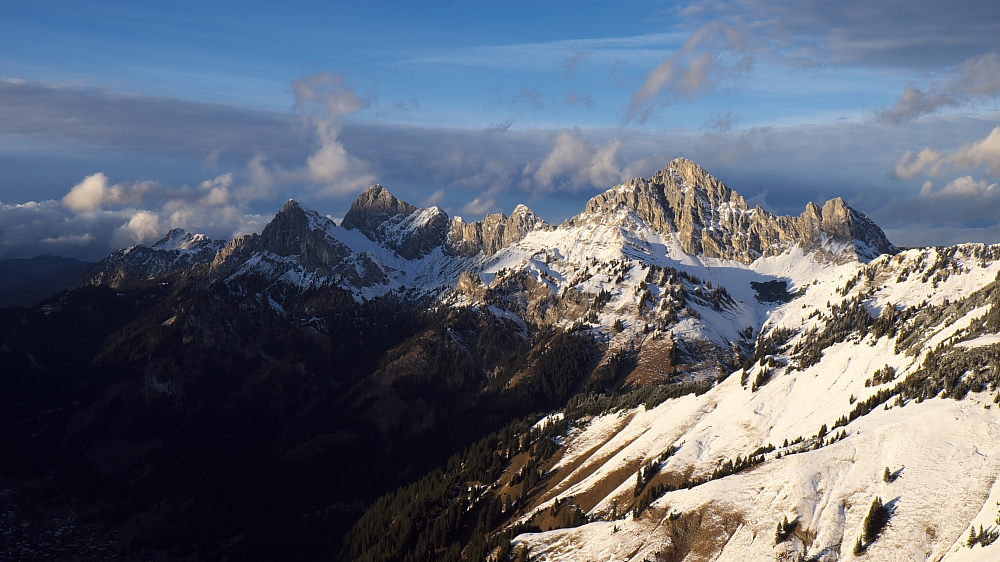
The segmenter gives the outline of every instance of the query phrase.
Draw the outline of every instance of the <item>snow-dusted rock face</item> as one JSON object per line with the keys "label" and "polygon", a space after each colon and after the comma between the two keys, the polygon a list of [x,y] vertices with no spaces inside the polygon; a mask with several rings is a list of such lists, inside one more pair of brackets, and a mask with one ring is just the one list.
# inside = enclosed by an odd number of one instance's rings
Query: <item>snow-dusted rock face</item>
{"label": "snow-dusted rock face", "polygon": [[569,221],[570,225],[606,220],[619,209],[626,209],[652,229],[663,234],[676,234],[683,250],[688,254],[736,260],[748,264],[762,257],[778,255],[798,246],[809,252],[826,253],[826,259],[872,259],[881,254],[897,252],[884,234],[867,216],[851,208],[840,198],[830,200],[821,208],[811,202],[800,217],[775,216],[759,207],[750,209],[745,199],[691,161],[682,158],[675,160],[648,180],[637,178],[594,197],[583,212]]}
{"label": "snow-dusted rock face", "polygon": [[303,207],[297,201],[289,201],[281,211],[266,225],[257,241],[255,250],[272,253],[279,256],[298,256],[302,266],[324,266],[329,267],[341,261],[351,253],[346,246],[330,237],[327,231],[335,226],[331,220],[318,214],[314,211]]}
{"label": "snow-dusted rock face", "polygon": [[502,249],[520,241],[529,233],[535,230],[550,231],[553,227],[538,217],[526,206],[518,205],[509,218],[502,213],[489,214],[481,221],[466,224],[459,216],[452,219],[447,238],[447,249],[456,256],[472,257],[481,253],[488,258]]}
{"label": "snow-dusted rock face", "polygon": [[212,240],[204,234],[192,234],[179,229],[173,229],[150,247],[142,246],[133,246],[114,253],[97,264],[74,284],[74,287],[89,285],[105,285],[115,288],[124,288],[136,286],[149,282],[170,281],[175,280],[186,274],[196,266],[210,263],[226,243],[220,240]]}
{"label": "snow-dusted rock face", "polygon": [[239,285],[247,279],[253,279],[255,285],[285,285],[296,291],[301,291],[333,286],[355,291],[385,284],[389,279],[386,267],[369,253],[355,251],[334,235],[344,231],[331,220],[295,201],[289,201],[265,227],[260,235],[252,234],[231,242],[216,255],[211,268],[212,278],[224,279],[226,283]]}
{"label": "snow-dusted rock face", "polygon": [[204,249],[212,251],[218,251],[218,242],[210,239],[207,235],[201,234],[191,234],[178,227],[169,231],[166,235],[151,246],[153,250],[169,251],[174,250],[191,252],[192,251],[196,252]]}
{"label": "snow-dusted rock face", "polygon": [[712,379],[737,367],[752,347],[751,334],[765,321],[752,284],[775,282],[793,292],[807,288],[789,277],[788,269],[811,271],[831,264],[867,262],[879,253],[896,251],[874,223],[836,198],[822,208],[811,204],[800,217],[776,217],[759,208],[749,209],[744,199],[692,162],[679,158],[649,179],[638,178],[593,197],[582,213],[555,228],[521,204],[510,215],[492,214],[469,224],[434,207],[422,209],[400,200],[378,184],[367,189],[356,200],[340,225],[290,200],[260,234],[247,235],[226,245],[176,230],[151,248],[135,247],[104,260],[89,281],[120,286],[174,278],[200,264],[208,264],[206,283],[223,282],[236,292],[274,292],[278,301],[313,290],[336,287],[361,300],[401,289],[420,295],[440,295],[448,305],[484,307],[529,328],[584,326],[601,331],[610,349],[629,354],[639,364],[630,383],[648,385],[680,380]]}
{"label": "snow-dusted rock face", "polygon": [[448,215],[436,207],[421,209],[398,199],[380,185],[374,185],[363,192],[352,205],[340,225],[347,229],[357,229],[369,238],[395,251],[404,259],[415,259],[425,256],[443,244],[449,228]]}
{"label": "snow-dusted rock face", "polygon": [[[361,297],[374,296],[404,286],[425,294],[456,285],[460,271],[469,270],[491,277],[501,269],[512,271],[527,267],[533,275],[559,273],[546,281],[555,302],[566,297],[565,288],[585,293],[606,290],[606,286],[566,284],[591,266],[591,261],[637,260],[647,266],[669,267],[690,257],[721,259],[747,266],[762,258],[783,255],[797,248],[818,262],[869,260],[880,254],[897,251],[874,223],[836,198],[820,208],[811,203],[801,217],[776,217],[759,208],[749,209],[744,199],[692,162],[679,158],[648,180],[638,178],[593,197],[582,213],[555,228],[521,204],[510,215],[490,214],[481,221],[467,223],[458,217],[452,220],[438,207],[420,208],[400,200],[378,184],[366,189],[355,201],[339,227],[329,219],[290,200],[261,233],[245,236],[227,244],[175,229],[151,247],[138,246],[114,254],[99,264],[84,283],[120,287],[176,277],[200,264],[209,264],[214,277],[254,273],[278,280],[291,269],[300,272],[283,280],[304,287],[339,286]],[[530,322],[554,324],[567,320],[578,305],[560,307],[556,302],[539,308]],[[532,267],[534,257],[553,248],[567,249],[548,258],[546,268]],[[564,313],[539,312],[551,308]]]}

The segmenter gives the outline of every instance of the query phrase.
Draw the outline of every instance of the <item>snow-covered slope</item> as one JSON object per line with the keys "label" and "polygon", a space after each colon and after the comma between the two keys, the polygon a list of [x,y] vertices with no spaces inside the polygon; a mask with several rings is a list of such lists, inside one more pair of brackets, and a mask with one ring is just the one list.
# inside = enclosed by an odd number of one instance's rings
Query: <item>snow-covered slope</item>
{"label": "snow-covered slope", "polygon": [[[606,367],[606,393],[560,414],[570,423],[554,457],[542,464],[541,488],[527,488],[508,475],[478,488],[509,498],[520,522],[549,530],[519,536],[515,542],[538,560],[1000,560],[1000,487],[1000,439],[997,387],[1000,383],[1000,246],[971,245],[898,251],[872,221],[839,199],[808,207],[799,217],[779,217],[755,207],[693,163],[679,158],[649,179],[637,178],[595,196],[580,214],[554,228],[521,205],[511,216],[491,215],[474,224],[404,203],[375,185],[357,199],[341,225],[291,201],[262,232],[223,244],[176,231],[152,248],[137,247],[117,253],[97,267],[90,282],[119,286],[173,279],[187,271],[205,285],[223,283],[231,294],[255,299],[277,315],[291,315],[306,296],[334,290],[359,301],[391,294],[436,299],[439,305],[471,308],[513,321],[525,338],[546,328],[586,332],[601,345],[594,374]],[[588,524],[559,530],[552,515],[568,503],[587,516]],[[649,391],[645,401],[619,400],[622,390]],[[888,525],[867,523],[881,514]]]}
{"label": "snow-covered slope", "polygon": [[[794,300],[765,312],[764,335],[787,333],[784,343],[744,371],[734,372],[705,393],[669,400],[647,411],[642,407],[611,412],[574,423],[551,467],[547,492],[522,520],[567,499],[599,521],[575,528],[519,536],[539,560],[923,560],[1000,560],[1000,543],[968,545],[970,528],[986,537],[998,528],[1000,489],[994,486],[1000,471],[1000,413],[993,399],[1000,369],[996,316],[1000,247],[970,245],[944,249],[912,250],[865,264],[779,269],[806,291]],[[892,516],[877,539],[854,553],[874,497],[883,500]],[[867,323],[856,323],[830,338],[816,337],[828,327],[847,321],[836,313],[844,302],[871,314]],[[638,471],[652,462],[658,469],[643,489],[658,496],[642,513],[631,512],[643,495],[635,496]],[[712,476],[725,462],[754,459],[735,474]],[[776,541],[776,529],[782,520],[798,522],[786,540]],[[782,266],[773,262],[751,264],[754,272]],[[656,485],[682,488],[657,494]],[[656,462],[673,447],[676,451],[662,462]],[[983,353],[969,359],[971,348]],[[891,323],[875,320],[895,316]]]}

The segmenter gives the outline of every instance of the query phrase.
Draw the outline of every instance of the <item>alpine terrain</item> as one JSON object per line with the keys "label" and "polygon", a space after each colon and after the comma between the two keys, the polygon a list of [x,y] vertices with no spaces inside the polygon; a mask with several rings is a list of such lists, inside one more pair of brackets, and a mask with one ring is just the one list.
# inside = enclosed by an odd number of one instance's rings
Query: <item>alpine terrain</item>
{"label": "alpine terrain", "polygon": [[594,196],[580,213],[556,227],[523,206],[473,222],[403,202],[378,184],[362,192],[340,224],[290,200],[261,232],[226,242],[174,229],[153,245],[124,248],[92,267],[68,290],[28,308],[0,308],[0,482],[7,559],[65,559],[86,555],[104,559],[446,561],[999,560],[1000,541],[1000,246],[969,244],[943,248],[896,248],[874,222],[839,198],[807,206],[800,216],[777,216],[755,207],[692,161],[678,158],[648,179],[637,178]]}

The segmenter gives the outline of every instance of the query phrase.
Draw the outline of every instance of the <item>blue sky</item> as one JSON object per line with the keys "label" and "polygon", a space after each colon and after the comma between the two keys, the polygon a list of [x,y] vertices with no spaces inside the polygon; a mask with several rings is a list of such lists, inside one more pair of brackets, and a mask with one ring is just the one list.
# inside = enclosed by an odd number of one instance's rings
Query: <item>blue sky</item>
{"label": "blue sky", "polygon": [[632,176],[648,176],[678,155],[692,158],[753,202],[777,213],[799,214],[806,202],[840,196],[878,221],[898,245],[943,244],[967,241],[1000,242],[1000,197],[995,185],[1000,166],[998,33],[1000,8],[991,2],[855,2],[723,0],[696,2],[451,2],[63,2],[9,3],[0,19],[0,258],[51,253],[96,259],[125,244],[148,243],[174,226],[227,238],[257,229],[291,196],[330,216],[342,216],[359,190],[376,181],[414,204],[435,204],[469,220],[525,202],[553,223],[571,216],[594,194]]}

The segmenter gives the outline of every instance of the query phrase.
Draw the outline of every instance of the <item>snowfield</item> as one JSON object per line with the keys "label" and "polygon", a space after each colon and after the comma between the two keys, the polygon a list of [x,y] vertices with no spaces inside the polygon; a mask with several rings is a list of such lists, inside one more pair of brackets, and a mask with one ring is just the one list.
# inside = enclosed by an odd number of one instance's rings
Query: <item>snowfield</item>
{"label": "snowfield", "polygon": [[[897,353],[895,338],[854,337],[825,349],[820,362],[800,371],[780,360],[769,381],[755,391],[742,384],[739,370],[702,395],[669,400],[647,411],[642,407],[595,417],[570,431],[565,448],[550,471],[555,484],[536,510],[549,508],[556,498],[574,497],[596,521],[576,528],[520,535],[517,539],[539,560],[566,561],[657,560],[1000,560],[1000,542],[967,547],[970,528],[998,529],[1000,503],[1000,412],[991,392],[971,393],[962,400],[938,397],[919,402],[890,400],[844,426],[833,428],[837,420],[851,412],[857,404],[896,383],[866,386],[873,373],[887,365],[895,368],[898,381],[920,368],[930,350],[942,346],[982,347],[1000,343],[997,333],[971,337],[992,305],[985,305],[930,329],[919,353]],[[1000,263],[969,258],[958,250],[952,275],[933,286],[914,273],[902,280],[899,272],[919,262],[934,262],[938,250],[928,248],[880,258],[871,264],[821,264],[798,254],[754,262],[742,276],[732,274],[736,264],[686,264],[703,277],[729,283],[765,274],[789,279],[791,287],[806,288],[804,295],[782,306],[759,305],[740,293],[743,318],[756,313],[763,331],[780,327],[798,330],[790,345],[801,339],[802,331],[820,322],[814,311],[829,312],[828,306],[862,294],[875,317],[886,307],[957,301],[996,280]],[[612,521],[615,508],[633,502],[637,470],[672,446],[680,448],[660,466],[659,481],[692,479],[710,475],[722,462],[749,455],[768,444],[775,447],[762,462],[743,471],[688,488],[667,492],[636,520],[631,513]],[[888,506],[892,517],[880,536],[859,556],[853,552],[870,506],[876,495]],[[789,538],[776,544],[775,529],[784,518],[799,525]],[[847,283],[866,267],[877,271],[873,282],[863,282],[846,291]],[[763,366],[756,364],[749,371],[750,380]],[[895,476],[890,483],[883,479],[886,468]],[[803,437],[803,444],[782,447]]]}

